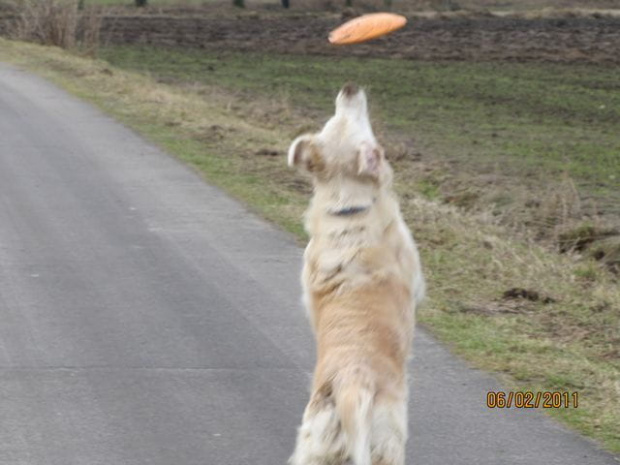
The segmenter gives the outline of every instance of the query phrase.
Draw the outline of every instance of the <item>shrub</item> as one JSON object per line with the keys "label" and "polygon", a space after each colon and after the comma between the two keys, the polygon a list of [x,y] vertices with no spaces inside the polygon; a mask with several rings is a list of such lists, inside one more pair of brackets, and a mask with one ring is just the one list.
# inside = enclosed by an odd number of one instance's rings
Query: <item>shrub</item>
{"label": "shrub", "polygon": [[11,4],[16,14],[16,19],[11,32],[14,38],[40,43],[44,45],[58,46],[64,48],[73,48],[79,44],[85,48],[90,55],[96,52],[99,42],[99,35],[102,19],[101,10],[93,7],[85,9],[82,0],[12,0]]}

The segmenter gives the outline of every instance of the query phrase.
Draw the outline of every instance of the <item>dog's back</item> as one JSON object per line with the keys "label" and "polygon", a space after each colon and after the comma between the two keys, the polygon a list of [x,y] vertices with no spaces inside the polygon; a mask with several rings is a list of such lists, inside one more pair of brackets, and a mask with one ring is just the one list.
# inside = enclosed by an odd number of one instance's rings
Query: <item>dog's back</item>
{"label": "dog's back", "polygon": [[338,96],[336,114],[318,135],[298,137],[289,150],[289,163],[304,168],[314,176],[315,194],[306,217],[306,228],[311,238],[306,250],[303,276],[304,298],[317,340],[317,361],[311,398],[305,412],[291,464],[342,464],[352,461],[355,465],[404,464],[404,445],[407,435],[406,409],[407,397],[406,363],[413,333],[415,302],[422,297],[424,290],[417,249],[401,217],[396,199],[391,191],[391,170],[372,134],[368,120],[364,92],[346,86]]}

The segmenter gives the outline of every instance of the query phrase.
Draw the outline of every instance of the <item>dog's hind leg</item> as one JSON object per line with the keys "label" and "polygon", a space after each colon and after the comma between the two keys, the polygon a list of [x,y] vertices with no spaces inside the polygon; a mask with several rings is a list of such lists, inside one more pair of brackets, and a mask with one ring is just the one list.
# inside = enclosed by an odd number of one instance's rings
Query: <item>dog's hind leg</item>
{"label": "dog's hind leg", "polygon": [[371,383],[366,383],[357,379],[353,378],[353,382],[349,381],[345,386],[340,387],[337,392],[336,397],[337,408],[347,439],[347,454],[350,458],[353,465],[371,465],[370,442],[371,424],[371,416],[374,395]]}
{"label": "dog's hind leg", "polygon": [[299,427],[295,451],[289,461],[289,465],[340,465],[345,463],[345,440],[342,430],[340,421],[332,399],[324,396],[320,393],[315,393],[305,410],[302,425]]}
{"label": "dog's hind leg", "polygon": [[372,455],[372,465],[404,465],[405,461],[405,445],[407,438],[407,420],[406,401],[388,400],[383,399],[381,402],[377,402],[373,411],[371,441]]}

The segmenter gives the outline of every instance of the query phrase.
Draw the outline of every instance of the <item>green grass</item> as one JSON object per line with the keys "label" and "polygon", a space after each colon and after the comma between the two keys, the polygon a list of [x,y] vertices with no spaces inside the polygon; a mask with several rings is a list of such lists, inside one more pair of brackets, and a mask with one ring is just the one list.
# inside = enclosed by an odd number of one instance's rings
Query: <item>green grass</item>
{"label": "green grass", "polygon": [[[536,152],[546,146],[551,154],[567,151],[577,178],[585,190],[596,180],[601,196],[614,188],[596,166],[587,166],[577,154],[561,147],[596,133],[601,143],[588,139],[599,164],[608,161],[601,146],[616,146],[617,93],[611,69],[536,65],[445,64],[280,56],[173,52],[130,48],[108,49],[104,55],[118,66],[82,59],[58,50],[0,40],[0,57],[39,73],[98,106],[196,168],[210,181],[232,193],[263,215],[302,238],[300,217],[308,199],[307,184],[300,183],[297,175],[286,167],[284,152],[296,133],[315,127],[332,111],[332,99],[339,86],[348,79],[370,84],[373,112],[387,139],[412,132],[434,158],[458,158],[460,168],[483,164],[488,159],[501,159],[500,169],[513,174],[516,184],[555,170],[563,171],[554,156]],[[594,262],[560,255],[518,237],[487,220],[419,197],[439,198],[446,171],[441,167],[416,180],[413,175],[422,163],[403,159],[394,163],[403,214],[419,242],[429,284],[429,301],[419,312],[419,321],[474,366],[498,373],[507,389],[579,391],[580,408],[546,411],[563,422],[596,439],[611,451],[620,452],[620,354],[620,290],[617,279]],[[549,303],[505,300],[501,295],[513,286],[531,289],[556,300]],[[523,145],[544,161],[527,175],[522,174],[529,158],[523,155]],[[604,95],[611,104],[599,113],[589,108],[588,96],[595,101]],[[263,148],[280,152],[278,157],[258,155]],[[500,204],[512,201],[500,190]],[[502,137],[493,137],[491,131],[501,131]],[[527,88],[537,95],[530,99]]]}
{"label": "green grass", "polygon": [[541,64],[476,63],[422,63],[413,61],[231,53],[221,54],[199,50],[176,50],[126,46],[103,49],[102,57],[119,67],[147,73],[160,80],[180,84],[196,82],[269,98],[289,96],[292,106],[312,110],[316,116],[326,117],[330,111],[335,90],[347,80],[353,80],[369,87],[375,118],[383,122],[387,131],[418,139],[422,146],[432,147],[434,155],[456,160],[467,169],[483,172],[497,172],[545,183],[567,174],[588,194],[608,197],[618,193],[620,186],[620,88],[615,67]]}

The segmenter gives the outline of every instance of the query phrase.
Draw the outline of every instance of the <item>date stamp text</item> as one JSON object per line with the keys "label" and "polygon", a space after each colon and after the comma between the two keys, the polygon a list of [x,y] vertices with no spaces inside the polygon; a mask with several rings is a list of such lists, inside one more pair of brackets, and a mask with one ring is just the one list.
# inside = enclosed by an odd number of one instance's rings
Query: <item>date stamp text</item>
{"label": "date stamp text", "polygon": [[547,409],[574,408],[578,408],[579,404],[579,397],[578,392],[570,392],[548,391],[543,392],[521,391],[512,391],[508,392],[498,391],[488,391],[486,400],[488,408],[528,408],[532,409],[543,408]]}

